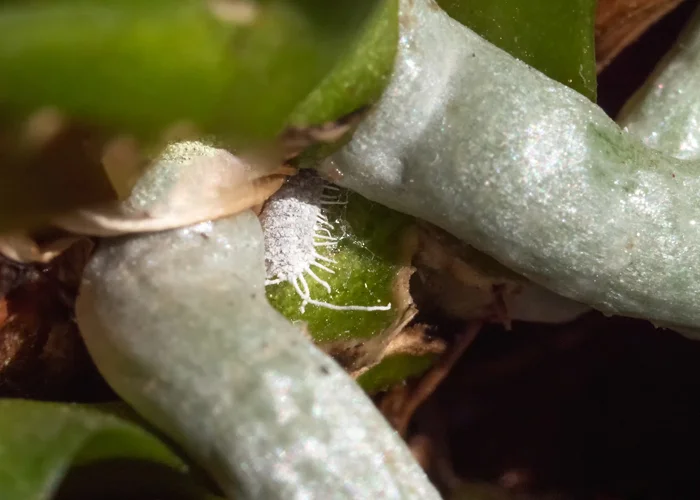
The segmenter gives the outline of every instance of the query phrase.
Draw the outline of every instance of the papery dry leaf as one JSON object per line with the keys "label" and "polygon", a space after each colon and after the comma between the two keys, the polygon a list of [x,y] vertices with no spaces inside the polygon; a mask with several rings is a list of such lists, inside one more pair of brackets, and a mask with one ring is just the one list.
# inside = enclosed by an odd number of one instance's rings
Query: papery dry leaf
{"label": "papery dry leaf", "polygon": [[680,4],[684,0],[601,0],[598,2],[595,28],[596,36],[596,51],[597,69],[599,73],[626,47],[635,41],[652,25]]}
{"label": "papery dry leaf", "polygon": [[254,181],[247,187],[233,186],[222,189],[222,197],[209,203],[193,206],[188,210],[179,211],[155,217],[148,214],[140,214],[126,213],[118,203],[99,208],[80,210],[56,219],[54,223],[58,226],[73,233],[102,237],[117,236],[135,233],[163,231],[193,225],[197,223],[234,215],[248,209],[254,208],[262,203],[281,187],[284,181],[284,175],[272,175]]}
{"label": "papery dry leaf", "polygon": [[[42,243],[37,242],[29,233],[17,232],[15,233],[8,233],[0,235],[0,255],[18,264],[41,263],[48,263],[73,245],[82,238],[70,235],[62,235]],[[2,296],[2,287],[0,284],[0,296]]]}
{"label": "papery dry leaf", "polygon": [[[167,230],[234,215],[249,209],[259,213],[262,204],[281,187],[287,176],[296,175],[296,168],[290,167],[288,162],[313,145],[334,143],[357,125],[367,110],[363,107],[335,121],[302,128],[290,127],[281,135],[279,147],[283,150],[284,163],[280,163],[276,146],[265,152],[260,151],[247,158],[238,158],[223,150],[214,148],[195,141],[174,143],[167,147],[160,159],[155,159],[156,163],[177,161],[189,163],[190,176],[185,174],[166,199],[162,200],[165,210],[140,213],[126,209],[120,201],[97,207],[77,210],[54,219],[54,224],[73,233],[102,237],[117,236],[126,234]],[[225,183],[217,184],[218,177],[212,177],[213,186],[202,186],[193,200],[191,186],[207,181],[207,169],[197,169],[197,160],[201,164],[207,162],[217,162],[230,168],[219,168],[219,173],[229,175]]]}
{"label": "papery dry leaf", "polygon": [[449,373],[461,356],[473,342],[481,329],[483,324],[477,321],[469,324],[462,333],[456,336],[454,343],[443,354],[439,362],[412,386],[400,386],[389,392],[382,400],[379,407],[383,414],[401,436],[405,437],[408,430],[408,426],[413,415],[417,409],[435,390]]}
{"label": "papery dry leaf", "polygon": [[492,259],[430,224],[421,223],[420,244],[414,260],[417,279],[413,280],[411,292],[421,313],[433,312],[462,320],[477,320],[500,323],[509,328],[511,321],[554,323],[563,323],[573,320],[591,308],[586,305],[567,299],[533,283]]}
{"label": "papery dry leaf", "polygon": [[412,292],[421,312],[436,311],[440,314],[465,320],[492,320],[499,321],[503,316],[501,296],[509,294],[518,294],[526,280],[443,231],[424,222],[420,227],[420,246],[414,260],[417,272],[412,284]]}
{"label": "papery dry leaf", "polygon": [[[260,205],[280,188],[288,175],[296,174],[296,169],[283,165],[268,168],[269,162],[251,162],[235,156],[225,150],[213,147],[197,141],[187,141],[169,144],[139,180],[126,200],[102,206],[77,210],[54,219],[53,223],[62,229],[78,234],[104,237],[146,232],[155,232],[189,226],[202,222],[234,215]],[[143,196],[143,186],[156,182],[158,195]]]}
{"label": "papery dry leaf", "polygon": [[[351,371],[351,376],[356,379],[378,365],[385,359],[392,356],[401,355],[407,355],[417,357],[428,355],[440,355],[444,353],[448,346],[443,339],[437,338],[428,334],[426,325],[420,324],[403,327],[401,331],[396,333],[380,352],[373,353],[372,364],[363,366],[358,369]],[[362,354],[362,345],[354,350]],[[346,353],[340,353],[341,356],[340,362],[347,361],[341,357]],[[329,354],[334,355],[333,350]],[[349,365],[352,369],[355,366]]]}

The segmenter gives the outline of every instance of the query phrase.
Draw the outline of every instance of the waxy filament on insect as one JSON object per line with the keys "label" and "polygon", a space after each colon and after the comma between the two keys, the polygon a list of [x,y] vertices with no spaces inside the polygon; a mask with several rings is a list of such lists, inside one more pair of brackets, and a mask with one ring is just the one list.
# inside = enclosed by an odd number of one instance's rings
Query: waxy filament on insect
{"label": "waxy filament on insect", "polygon": [[340,305],[312,298],[307,276],[323,287],[329,295],[333,292],[331,284],[318,274],[335,274],[333,267],[339,263],[331,258],[330,250],[336,250],[340,239],[336,233],[336,229],[325,213],[328,206],[348,204],[343,198],[343,190],[325,181],[312,171],[302,171],[287,182],[267,203],[260,216],[265,238],[265,260],[267,276],[265,284],[270,285],[286,282],[290,283],[302,301],[300,308],[302,314],[308,304],[339,311],[385,311],[391,309],[391,304],[376,306],[352,305]]}

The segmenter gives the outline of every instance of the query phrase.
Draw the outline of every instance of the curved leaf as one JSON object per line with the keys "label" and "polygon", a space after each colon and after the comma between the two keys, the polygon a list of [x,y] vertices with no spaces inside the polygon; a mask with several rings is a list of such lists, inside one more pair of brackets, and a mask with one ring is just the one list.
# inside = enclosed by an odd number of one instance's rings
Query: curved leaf
{"label": "curved leaf", "polygon": [[355,45],[318,86],[295,110],[290,119],[291,124],[298,126],[306,126],[335,120],[375,101],[380,97],[390,77],[397,48],[398,38],[398,0],[381,0],[380,5],[373,14]]}
{"label": "curved leaf", "polygon": [[662,60],[640,90],[624,105],[617,122],[632,134],[638,137],[648,146],[669,155],[683,159],[697,159],[700,154],[700,86],[698,82],[700,78],[700,8],[698,8],[673,48]]}
{"label": "curved leaf", "polygon": [[[76,308],[76,318],[91,356],[114,390],[181,446],[216,479],[222,490],[239,498],[287,498],[307,495],[320,498],[439,498],[407,448],[352,379],[270,305],[265,296],[265,265],[263,236],[259,219],[250,211],[192,228],[105,240],[86,269]],[[155,205],[163,205],[163,180],[186,180],[187,166],[182,165],[180,175],[165,166],[142,178],[136,191]],[[183,263],[189,263],[190,272],[183,272]]]}
{"label": "curved leaf", "polygon": [[609,313],[649,319],[657,325],[680,329],[689,335],[700,326],[700,287],[699,231],[700,207],[694,200],[700,187],[697,161],[681,161],[651,149],[620,129],[600,108],[577,93],[525,65],[449,19],[428,0],[404,0],[401,14],[417,21],[402,28],[402,46],[397,58],[397,70],[372,115],[363,122],[349,143],[320,166],[322,173],[343,172],[341,185],[386,206],[419,217],[442,228],[534,282],[564,296]]}
{"label": "curved leaf", "polygon": [[[19,400],[0,400],[0,497],[4,500],[46,500],[51,499],[71,467],[94,467],[107,461],[117,461],[135,468],[137,463],[161,470],[168,469],[162,474],[186,484],[185,466],[180,459],[155,437],[134,424],[99,411],[92,411],[80,406]],[[154,488],[156,484],[152,483],[149,487]]]}

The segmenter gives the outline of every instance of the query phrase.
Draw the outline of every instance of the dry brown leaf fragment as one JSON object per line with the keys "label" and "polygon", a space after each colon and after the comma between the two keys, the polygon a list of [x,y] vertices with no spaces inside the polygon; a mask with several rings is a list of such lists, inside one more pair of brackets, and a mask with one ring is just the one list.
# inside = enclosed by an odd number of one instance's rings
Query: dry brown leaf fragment
{"label": "dry brown leaf fragment", "polygon": [[414,263],[417,268],[417,278],[413,283],[412,292],[421,312],[434,311],[464,320],[483,320],[500,322],[504,319],[501,295],[516,294],[527,281],[491,259],[464,244],[445,232],[427,223],[420,224],[418,251],[415,256]]}
{"label": "dry brown leaf fragment", "polygon": [[124,212],[121,205],[115,204],[92,209],[79,210],[55,220],[56,225],[73,233],[104,237],[117,236],[135,233],[165,231],[237,214],[245,210],[257,207],[278,190],[284,182],[284,175],[272,175],[253,181],[247,186],[227,186],[221,190],[221,197],[208,203],[194,205],[186,210],[175,211],[156,216],[146,213],[141,214]]}
{"label": "dry brown leaf fragment", "polygon": [[378,365],[384,360],[390,357],[400,355],[407,355],[415,357],[421,357],[427,355],[441,355],[446,351],[447,345],[444,340],[432,336],[427,333],[427,325],[417,324],[406,326],[415,314],[414,310],[409,318],[403,322],[400,330],[391,335],[380,344],[371,341],[357,345],[356,344],[349,357],[347,351],[339,351],[339,345],[335,346],[335,350],[329,350],[329,354],[338,358],[337,361],[349,371],[352,377],[356,379]]}
{"label": "dry brown leaf fragment", "polygon": [[595,28],[597,69],[600,73],[621,51],[634,42],[652,25],[679,5],[684,0],[601,0],[598,2]]}
{"label": "dry brown leaf fragment", "polygon": [[321,144],[330,144],[338,141],[355,128],[366,114],[369,108],[365,106],[354,111],[336,120],[316,125],[311,125],[303,127],[293,126],[286,129],[280,136],[280,140],[285,160],[289,161],[297,157],[310,147]]}
{"label": "dry brown leaf fragment", "polygon": [[426,401],[448,375],[456,363],[474,341],[483,325],[480,321],[473,321],[461,334],[457,335],[453,343],[445,352],[435,366],[431,369],[413,385],[398,386],[388,393],[381,402],[380,409],[384,415],[400,435],[405,437],[412,417],[420,405]]}
{"label": "dry brown leaf fragment", "polygon": [[[61,234],[40,242],[32,234],[21,232],[7,233],[0,235],[0,256],[19,265],[22,264],[39,263],[44,264],[51,261],[70,247],[83,238],[70,235]],[[2,289],[0,285],[0,297]]]}
{"label": "dry brown leaf fragment", "polygon": [[8,311],[7,302],[5,298],[3,297],[4,298],[0,298],[0,327],[1,329],[7,319],[9,314]]}
{"label": "dry brown leaf fragment", "polygon": [[[269,160],[261,159],[257,161],[235,156],[227,151],[198,141],[184,141],[168,145],[134,186],[126,200],[101,206],[77,210],[59,217],[53,221],[55,225],[73,233],[93,236],[106,237],[145,232],[155,232],[190,226],[199,223],[234,215],[259,206],[281,187],[288,175],[293,174],[297,171],[284,164],[272,165]],[[148,187],[157,186],[154,191]]]}
{"label": "dry brown leaf fragment", "polygon": [[462,320],[480,320],[502,324],[509,328],[512,321],[520,321],[550,323],[564,323],[572,320],[591,309],[586,305],[567,299],[533,283],[494,260],[435,227],[423,222],[420,233],[420,244],[413,263],[417,269],[411,291],[418,307],[423,313],[431,312]]}

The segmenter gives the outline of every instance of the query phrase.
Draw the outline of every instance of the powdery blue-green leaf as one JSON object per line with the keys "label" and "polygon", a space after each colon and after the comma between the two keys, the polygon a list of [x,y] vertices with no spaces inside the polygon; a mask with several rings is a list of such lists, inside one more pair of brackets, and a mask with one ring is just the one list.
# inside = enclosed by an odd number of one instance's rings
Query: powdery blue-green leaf
{"label": "powdery blue-green leaf", "polygon": [[430,221],[531,280],[562,295],[609,313],[651,319],[655,324],[691,331],[700,328],[700,254],[694,250],[700,246],[700,207],[696,202],[700,184],[698,161],[683,161],[655,151],[618,127],[602,109],[579,94],[517,60],[434,8],[430,0],[403,0],[400,14],[413,20],[401,26],[403,42],[397,56],[397,71],[373,114],[359,126],[351,141],[321,166],[321,171],[344,173],[340,184],[386,206]]}
{"label": "powdery blue-green leaf", "polygon": [[[349,499],[377,497],[400,500],[429,500],[439,496],[402,441],[355,382],[305,335],[271,307],[264,294],[265,271],[263,237],[259,219],[249,210],[234,216],[179,229],[103,241],[85,271],[76,307],[77,322],[92,358],[113,389],[154,425],[188,451],[190,458],[208,471],[227,495],[237,499],[284,499],[300,497]],[[193,154],[177,168],[169,163],[158,164],[136,185],[144,211],[169,203],[167,184],[176,183],[182,195],[196,193],[201,187],[196,178],[188,178],[188,166],[198,158]],[[224,165],[209,162],[207,174],[215,176]]]}
{"label": "powdery blue-green leaf", "polygon": [[663,59],[642,87],[625,106],[618,117],[618,123],[632,134],[638,137],[648,146],[678,158],[687,159],[699,158],[700,152],[700,9],[694,13],[693,17],[670,52]]}

